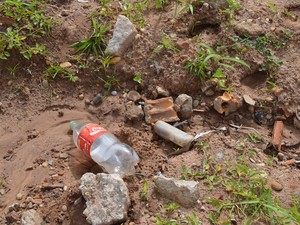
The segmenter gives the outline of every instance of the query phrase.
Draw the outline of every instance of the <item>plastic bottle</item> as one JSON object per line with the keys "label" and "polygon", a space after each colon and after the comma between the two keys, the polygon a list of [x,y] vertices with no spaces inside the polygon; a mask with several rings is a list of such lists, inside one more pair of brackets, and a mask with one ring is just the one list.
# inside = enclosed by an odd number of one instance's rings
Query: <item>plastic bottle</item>
{"label": "plastic bottle", "polygon": [[100,126],[100,125],[88,122],[82,123],[78,123],[72,120],[69,124],[73,132],[73,137],[75,145],[87,155],[92,158],[95,162],[101,166],[109,173],[119,174],[122,178],[126,175],[133,175],[135,172],[134,166],[139,162],[139,158],[136,152],[128,145],[123,143],[117,138],[112,134],[105,129]]}

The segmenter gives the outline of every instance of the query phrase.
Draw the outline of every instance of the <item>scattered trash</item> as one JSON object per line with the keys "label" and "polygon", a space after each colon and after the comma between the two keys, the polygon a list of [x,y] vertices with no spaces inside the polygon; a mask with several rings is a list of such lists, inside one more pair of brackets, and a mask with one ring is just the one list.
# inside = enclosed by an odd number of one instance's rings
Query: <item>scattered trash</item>
{"label": "scattered trash", "polygon": [[229,124],[229,126],[230,126],[237,129],[237,131],[241,129],[245,129],[252,130],[258,134],[260,135],[260,134],[256,129],[251,127],[247,127],[242,125]]}
{"label": "scattered trash", "polygon": [[284,127],[284,125],[282,121],[275,121],[273,129],[271,141],[270,142],[265,150],[265,153],[275,156],[281,151],[282,139],[282,135]]}
{"label": "scattered trash", "polygon": [[256,102],[256,101],[252,99],[249,95],[243,95],[243,98],[245,102],[249,105],[254,106]]}
{"label": "scattered trash", "polygon": [[109,173],[115,173],[121,176],[130,175],[134,174],[135,171],[134,166],[139,162],[139,158],[136,152],[129,146],[121,142],[112,134],[97,124],[87,122],[79,124],[75,121],[71,121],[70,126],[73,131],[73,138],[76,146],[81,150],[88,156],[92,158],[95,162],[101,166]]}
{"label": "scattered trash", "polygon": [[258,111],[254,113],[254,118],[255,122],[259,125],[262,125],[263,123],[264,117],[264,113],[262,111]]}
{"label": "scattered trash", "polygon": [[182,147],[184,147],[191,144],[191,143],[194,139],[194,136],[189,134],[163,121],[157,121],[154,126],[154,130],[157,134],[163,138],[176,144]]}
{"label": "scattered trash", "polygon": [[132,23],[126,16],[120,15],[119,15],[116,22],[113,34],[113,36],[109,41],[108,45],[105,51],[105,54],[108,54],[118,56],[122,56],[135,39],[136,33],[137,35],[137,31],[136,29]]}
{"label": "scattered trash", "polygon": [[229,115],[232,112],[234,112],[238,110],[242,105],[242,101],[239,99],[234,97],[230,94],[227,92],[223,92],[225,93],[221,96],[218,96],[214,101],[214,109],[221,114],[225,113],[225,116]]}
{"label": "scattered trash", "polygon": [[179,116],[183,119],[188,119],[192,116],[193,110],[193,101],[191,96],[184,94],[182,94],[178,96],[175,101],[176,106],[179,108]]}
{"label": "scattered trash", "polygon": [[83,213],[87,217],[87,221],[91,224],[99,225],[120,224],[127,220],[127,214],[130,203],[129,193],[125,183],[119,175],[115,174],[108,174],[100,173],[96,174],[90,173],[86,173],[81,177],[79,190],[80,188],[82,195],[86,201],[86,208]]}
{"label": "scattered trash", "polygon": [[154,100],[145,100],[144,113],[145,111],[145,119],[148,124],[151,124],[156,122],[160,120],[167,122],[174,122],[179,121],[179,119],[175,110],[174,109],[174,105],[172,97],[165,97],[167,98],[162,98]]}
{"label": "scattered trash", "polygon": [[163,196],[171,200],[176,202],[185,207],[191,207],[195,205],[200,196],[198,184],[199,183],[195,181],[177,180],[173,178],[167,178],[162,175],[159,175],[154,177],[154,182],[157,188],[157,191]]}

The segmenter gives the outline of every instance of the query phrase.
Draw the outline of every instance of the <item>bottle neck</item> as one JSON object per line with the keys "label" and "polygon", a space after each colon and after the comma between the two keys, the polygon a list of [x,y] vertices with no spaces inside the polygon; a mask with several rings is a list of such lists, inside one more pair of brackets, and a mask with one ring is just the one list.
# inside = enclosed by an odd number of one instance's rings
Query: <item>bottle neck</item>
{"label": "bottle neck", "polygon": [[71,121],[70,120],[69,125],[71,129],[72,130],[76,129],[74,128],[79,124],[75,121]]}

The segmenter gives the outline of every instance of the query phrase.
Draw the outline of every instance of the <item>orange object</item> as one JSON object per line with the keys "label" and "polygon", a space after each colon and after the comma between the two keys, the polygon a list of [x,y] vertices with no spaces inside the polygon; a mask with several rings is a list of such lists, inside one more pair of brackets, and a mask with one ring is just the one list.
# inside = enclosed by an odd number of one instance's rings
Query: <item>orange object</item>
{"label": "orange object", "polygon": [[282,121],[275,121],[273,129],[272,137],[271,142],[271,143],[279,152],[281,149],[282,135],[284,127],[284,125]]}

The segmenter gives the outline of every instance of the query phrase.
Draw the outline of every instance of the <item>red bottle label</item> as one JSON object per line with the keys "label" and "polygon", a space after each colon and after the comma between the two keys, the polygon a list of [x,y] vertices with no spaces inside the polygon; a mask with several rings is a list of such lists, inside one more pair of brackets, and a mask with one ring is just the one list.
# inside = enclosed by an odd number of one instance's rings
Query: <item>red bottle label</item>
{"label": "red bottle label", "polygon": [[78,145],[81,150],[86,154],[89,156],[90,156],[90,150],[94,140],[103,134],[108,133],[108,131],[97,124],[88,124],[83,128],[78,137]]}

